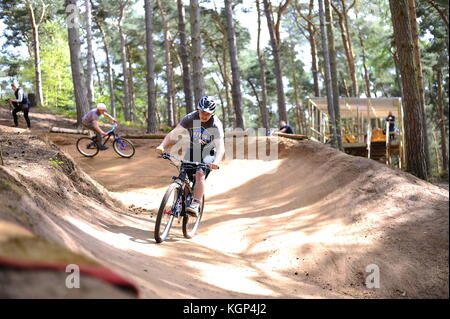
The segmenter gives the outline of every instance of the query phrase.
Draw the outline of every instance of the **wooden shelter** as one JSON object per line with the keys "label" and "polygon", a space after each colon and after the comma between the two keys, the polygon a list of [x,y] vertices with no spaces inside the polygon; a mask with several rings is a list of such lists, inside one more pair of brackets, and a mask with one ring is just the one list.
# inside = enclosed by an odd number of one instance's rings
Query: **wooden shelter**
{"label": "wooden shelter", "polygon": [[[400,168],[404,166],[405,158],[403,116],[403,111],[401,99],[397,97],[391,98],[354,98],[340,97],[339,99],[343,146],[345,152],[354,155],[364,156],[384,162],[389,165],[392,165],[392,157],[398,157],[397,163]],[[316,97],[308,99],[307,119],[308,121],[308,138],[326,143],[330,140],[330,124],[328,111],[327,98]],[[395,123],[396,131],[389,134],[389,123],[385,120],[391,111],[396,119]]]}

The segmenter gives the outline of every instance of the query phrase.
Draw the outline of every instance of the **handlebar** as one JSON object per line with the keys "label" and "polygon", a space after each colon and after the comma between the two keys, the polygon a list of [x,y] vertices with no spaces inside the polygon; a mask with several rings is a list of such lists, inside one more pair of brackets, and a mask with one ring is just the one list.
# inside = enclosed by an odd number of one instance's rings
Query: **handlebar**
{"label": "handlebar", "polygon": [[108,135],[114,132],[118,126],[118,123],[114,123],[112,128],[106,132]]}
{"label": "handlebar", "polygon": [[186,166],[192,166],[195,168],[199,167],[207,169],[210,169],[210,164],[207,164],[199,162],[193,162],[181,159],[175,156],[168,153],[164,153],[160,156],[158,157],[169,160],[173,163],[172,158],[181,163],[181,165]]}

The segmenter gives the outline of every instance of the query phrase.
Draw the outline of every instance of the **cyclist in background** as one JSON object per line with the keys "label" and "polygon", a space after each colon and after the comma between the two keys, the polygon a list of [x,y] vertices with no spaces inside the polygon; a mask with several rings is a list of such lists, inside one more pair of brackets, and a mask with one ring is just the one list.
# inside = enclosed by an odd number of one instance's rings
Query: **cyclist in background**
{"label": "cyclist in background", "polygon": [[205,180],[211,169],[218,169],[225,152],[223,127],[221,121],[215,114],[216,104],[213,99],[207,96],[203,96],[199,101],[197,105],[197,110],[186,115],[174,129],[166,136],[162,142],[156,149],[156,153],[160,155],[165,152],[166,147],[170,142],[170,140],[174,140],[187,129],[190,135],[190,146],[185,155],[185,160],[205,163],[210,165],[210,169],[198,168],[195,173],[196,183],[195,183],[193,199],[188,207],[186,207],[186,212],[190,215],[196,217],[198,216],[205,188]]}
{"label": "cyclist in background", "polygon": [[[101,129],[98,122],[100,116],[104,115],[111,119],[115,124],[119,122],[105,111],[107,110],[105,103],[98,103],[96,108],[91,110],[83,116],[82,121],[83,126],[96,134],[96,142],[100,150],[105,150],[109,148],[102,144],[102,137],[109,135]],[[95,146],[91,144],[87,148],[92,148]]]}

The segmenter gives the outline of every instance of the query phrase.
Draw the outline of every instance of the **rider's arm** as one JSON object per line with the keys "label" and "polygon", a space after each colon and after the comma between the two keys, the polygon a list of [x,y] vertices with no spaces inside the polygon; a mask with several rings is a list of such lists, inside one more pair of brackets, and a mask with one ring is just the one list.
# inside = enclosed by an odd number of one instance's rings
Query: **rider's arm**
{"label": "rider's arm", "polygon": [[222,160],[225,153],[224,137],[223,139],[223,137],[219,139],[214,139],[214,143],[216,147],[216,155],[214,160],[212,164],[218,165]]}
{"label": "rider's arm", "polygon": [[117,122],[117,120],[109,114],[105,112],[104,115],[108,117],[111,121],[116,122]]}
{"label": "rider's arm", "polygon": [[185,131],[185,128],[179,124],[172,130],[172,131],[167,134],[160,145],[156,148],[156,149],[158,153],[158,150],[162,151],[161,153],[165,151],[165,149],[170,142],[177,139],[177,137]]}
{"label": "rider's arm", "polygon": [[287,128],[282,128],[284,129],[279,130],[279,132],[284,133],[287,131]]}

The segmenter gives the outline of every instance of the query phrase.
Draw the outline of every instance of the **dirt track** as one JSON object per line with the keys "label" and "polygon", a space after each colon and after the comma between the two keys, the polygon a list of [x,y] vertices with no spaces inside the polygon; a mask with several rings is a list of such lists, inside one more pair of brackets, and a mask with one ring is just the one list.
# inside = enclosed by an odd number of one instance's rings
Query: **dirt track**
{"label": "dirt track", "polygon": [[[370,160],[344,155],[318,143],[284,141],[283,158],[277,161],[241,160],[226,161],[220,170],[210,175],[204,218],[199,234],[190,240],[183,239],[179,225],[175,225],[170,239],[158,246],[153,239],[154,216],[144,211],[131,212],[112,215],[101,207],[91,207],[91,218],[81,217],[75,211],[66,218],[63,227],[72,241],[71,248],[80,250],[108,265],[136,283],[144,298],[379,298],[428,297],[448,298],[448,191],[417,179],[409,174],[393,170]],[[47,137],[72,156],[85,172],[108,189],[112,195],[128,205],[134,204],[154,213],[175,170],[166,162],[155,157],[153,150],[158,141],[139,141],[135,158],[121,159],[110,149],[88,160],[75,152],[75,137],[51,135]],[[365,288],[366,266],[374,263],[380,268],[380,289]],[[37,129],[39,136],[47,135]]]}

